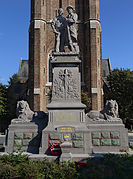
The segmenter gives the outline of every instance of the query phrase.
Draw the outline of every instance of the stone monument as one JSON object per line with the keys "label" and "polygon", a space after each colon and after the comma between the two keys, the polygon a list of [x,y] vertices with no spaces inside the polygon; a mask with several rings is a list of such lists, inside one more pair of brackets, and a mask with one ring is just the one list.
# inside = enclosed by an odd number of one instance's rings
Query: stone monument
{"label": "stone monument", "polygon": [[[90,111],[86,116],[84,110],[86,106],[81,103],[81,76],[79,68],[81,61],[79,57],[79,51],[77,39],[77,32],[75,26],[78,20],[77,14],[73,12],[73,6],[68,6],[67,8],[68,14],[67,18],[63,17],[63,9],[58,9],[58,16],[50,22],[55,36],[55,47],[52,53],[51,62],[53,70],[52,95],[51,103],[47,105],[48,113],[48,124],[47,121],[47,115],[43,112],[34,112],[29,109],[27,102],[23,101],[18,102],[17,107],[17,119],[14,119],[9,127],[7,146],[6,151],[11,152],[18,146],[22,146],[22,149],[32,153],[37,153],[45,156],[46,157],[60,154],[60,160],[77,160],[83,158],[89,154],[96,153],[100,153],[119,152],[128,151],[128,134],[118,114],[118,105],[116,101],[108,100],[103,111]],[[67,46],[69,51],[65,52],[65,46]]]}
{"label": "stone monument", "polygon": [[[124,126],[121,119],[118,116],[118,105],[116,101],[111,100],[106,103],[104,110],[100,111],[90,111],[86,116],[84,110],[86,106],[81,103],[81,89],[80,85],[81,81],[80,77],[79,66],[81,62],[79,58],[79,54],[77,50],[76,50],[78,46],[77,41],[77,34],[76,30],[73,26],[78,19],[77,14],[73,13],[73,9],[70,5],[67,9],[69,14],[66,18],[66,20],[64,28],[66,28],[63,38],[63,40],[65,36],[66,41],[68,45],[70,52],[54,51],[52,54],[53,78],[52,101],[47,107],[49,116],[49,122],[47,127],[43,130],[42,135],[42,141],[40,149],[40,153],[48,155],[50,154],[50,147],[55,143],[60,144],[62,152],[61,156],[61,160],[68,160],[73,159],[76,154],[79,158],[82,154],[97,153],[104,153],[113,152],[128,151],[128,140],[127,131]],[[61,41],[61,35],[58,40]],[[57,49],[64,49],[63,47]]]}

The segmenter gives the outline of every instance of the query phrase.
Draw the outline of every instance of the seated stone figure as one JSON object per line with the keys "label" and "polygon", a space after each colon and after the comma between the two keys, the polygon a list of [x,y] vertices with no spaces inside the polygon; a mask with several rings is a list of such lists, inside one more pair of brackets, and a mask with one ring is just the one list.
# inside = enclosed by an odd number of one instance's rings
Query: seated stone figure
{"label": "seated stone figure", "polygon": [[92,121],[103,120],[101,121],[106,120],[110,121],[113,120],[122,120],[119,118],[118,109],[118,105],[116,101],[114,100],[108,100],[106,103],[104,110],[100,111],[93,110],[88,113],[87,112],[87,116],[90,117],[88,118],[94,120]]}
{"label": "seated stone figure", "polygon": [[[42,119],[44,123],[47,123],[47,114],[42,111],[35,111],[35,112],[31,110],[28,103],[26,102],[28,101],[21,100],[23,101],[18,101],[17,103],[16,114],[17,118],[12,120],[13,123],[18,123],[16,122],[20,123],[19,122],[21,123],[26,122],[33,122],[37,123],[41,121]],[[44,124],[43,124],[44,126],[46,125]]]}
{"label": "seated stone figure", "polygon": [[18,120],[27,121],[31,121],[33,118],[34,112],[30,110],[29,105],[27,102],[28,101],[21,100],[23,101],[19,101],[17,102],[16,115],[18,119]]}

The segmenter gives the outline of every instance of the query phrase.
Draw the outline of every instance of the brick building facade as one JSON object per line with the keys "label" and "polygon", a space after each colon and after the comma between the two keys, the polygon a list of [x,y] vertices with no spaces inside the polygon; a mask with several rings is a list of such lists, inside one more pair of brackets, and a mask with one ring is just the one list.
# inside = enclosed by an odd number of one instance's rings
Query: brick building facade
{"label": "brick building facade", "polygon": [[29,102],[31,109],[35,110],[39,110],[46,111],[46,106],[48,102],[48,98],[47,94],[48,90],[52,83],[51,82],[50,56],[51,53],[54,48],[54,34],[51,27],[50,20],[54,18],[57,14],[58,7],[62,7],[64,10],[64,16],[67,16],[66,7],[69,5],[73,6],[77,13],[80,21],[77,25],[78,31],[78,39],[80,51],[80,57],[82,61],[81,69],[82,79],[82,86],[88,91],[90,96],[92,100],[92,109],[98,110],[102,109],[103,100],[102,87],[102,56],[101,29],[99,9],[99,0],[31,0],[31,19],[29,31],[29,82],[28,86],[29,90]]}

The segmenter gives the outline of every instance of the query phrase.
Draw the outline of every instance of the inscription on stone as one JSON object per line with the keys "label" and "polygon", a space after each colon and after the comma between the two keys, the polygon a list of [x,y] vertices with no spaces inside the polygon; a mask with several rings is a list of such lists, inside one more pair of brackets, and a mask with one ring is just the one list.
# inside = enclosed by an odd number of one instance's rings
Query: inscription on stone
{"label": "inscription on stone", "polygon": [[76,117],[77,117],[75,113],[73,112],[67,113],[69,112],[56,112],[56,122],[76,122]]}
{"label": "inscription on stone", "polygon": [[75,58],[66,58],[68,57],[64,58],[65,57],[61,58],[57,58],[56,61],[57,62],[71,62],[75,60]]}
{"label": "inscription on stone", "polygon": [[74,129],[70,127],[61,127],[57,129],[60,131],[58,132],[73,132]]}

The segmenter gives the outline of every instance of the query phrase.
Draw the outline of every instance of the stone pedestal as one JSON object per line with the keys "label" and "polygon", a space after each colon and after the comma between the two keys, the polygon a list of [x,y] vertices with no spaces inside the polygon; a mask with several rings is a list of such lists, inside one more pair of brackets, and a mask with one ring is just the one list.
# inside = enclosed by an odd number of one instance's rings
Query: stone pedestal
{"label": "stone pedestal", "polygon": [[[80,74],[79,69],[80,61],[77,54],[69,54],[63,53],[61,54],[53,54],[53,58],[52,62],[53,66],[53,83],[52,98],[52,102],[47,106],[49,115],[49,122],[47,128],[44,129],[42,133],[42,141],[40,149],[40,154],[50,154],[50,148],[53,143],[60,142],[62,146],[64,145],[66,140],[68,144],[71,144],[71,147],[68,148],[62,147],[62,151],[61,160],[71,160],[73,155],[77,154],[80,156],[83,154],[98,153],[119,152],[128,151],[128,140],[127,131],[124,126],[121,120],[116,118],[109,121],[105,119],[101,121],[97,120],[94,123],[93,119],[89,119],[84,113],[85,105],[81,103]],[[98,110],[96,113],[99,114]]]}
{"label": "stone pedestal", "polygon": [[53,66],[53,83],[52,98],[52,102],[47,106],[49,115],[49,122],[47,128],[43,130],[42,137],[42,145],[40,149],[40,153],[49,153],[49,149],[52,144],[52,143],[57,142],[63,143],[65,141],[65,137],[67,137],[69,142],[71,142],[72,146],[70,150],[71,153],[85,153],[85,148],[86,143],[84,139],[85,139],[88,134],[87,133],[88,130],[85,123],[85,115],[84,110],[86,106],[85,105],[81,103],[81,82],[80,77],[79,66],[81,62],[79,59],[77,54],[69,53],[70,54],[63,53],[61,54],[53,54],[53,58],[52,62]]}
{"label": "stone pedestal", "polygon": [[87,125],[89,132],[89,136],[88,140],[90,141],[90,145],[92,149],[92,153],[108,153],[113,152],[111,153],[120,152],[127,152],[129,148],[128,145],[128,131],[125,127],[121,122],[117,123],[118,122],[112,122],[104,121],[106,122],[101,122],[91,123],[88,125]]}
{"label": "stone pedestal", "polygon": [[[53,67],[53,80],[52,99],[51,103],[47,105],[48,111],[48,126],[47,123],[47,115],[42,114],[41,112],[33,113],[35,118],[28,122],[28,119],[23,117],[20,112],[20,118],[13,120],[9,128],[7,138],[7,143],[6,152],[10,153],[19,148],[21,148],[21,150],[36,154],[45,154],[45,157],[49,158],[49,156],[55,158],[50,152],[50,146],[60,145],[62,152],[60,159],[61,161],[68,160],[73,160],[76,158],[85,158],[89,154],[96,153],[123,152],[128,151],[128,134],[127,130],[122,122],[122,120],[118,118],[118,106],[116,102],[112,100],[105,105],[105,110],[101,111],[92,111],[85,116],[84,110],[86,106],[81,103],[81,82],[80,77],[79,66],[81,62],[79,59],[77,54],[69,53],[70,54],[64,53],[54,53],[52,61]],[[58,154],[53,152],[54,148],[52,148],[52,153],[56,155]],[[25,109],[23,112],[25,113]]]}
{"label": "stone pedestal", "polygon": [[25,151],[27,152],[36,154],[39,153],[39,148],[41,140],[41,133],[38,132],[38,125],[33,122],[12,122],[10,126],[9,127],[7,137],[7,142],[5,150],[6,152],[11,153],[14,151],[17,151],[19,148],[21,151]]}

